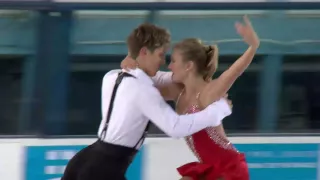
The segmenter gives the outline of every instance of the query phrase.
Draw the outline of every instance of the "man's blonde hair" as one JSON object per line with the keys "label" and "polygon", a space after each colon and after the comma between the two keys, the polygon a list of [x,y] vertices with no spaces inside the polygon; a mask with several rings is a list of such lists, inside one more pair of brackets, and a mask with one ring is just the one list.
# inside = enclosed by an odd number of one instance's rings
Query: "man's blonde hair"
{"label": "man's blonde hair", "polygon": [[130,56],[135,60],[138,56],[141,49],[141,48],[145,47],[149,50],[153,52],[156,49],[164,46],[170,43],[170,41],[171,37],[169,32],[164,28],[159,27],[155,25],[147,23],[145,23],[140,25],[135,29],[134,29],[127,39],[127,43],[129,51]]}

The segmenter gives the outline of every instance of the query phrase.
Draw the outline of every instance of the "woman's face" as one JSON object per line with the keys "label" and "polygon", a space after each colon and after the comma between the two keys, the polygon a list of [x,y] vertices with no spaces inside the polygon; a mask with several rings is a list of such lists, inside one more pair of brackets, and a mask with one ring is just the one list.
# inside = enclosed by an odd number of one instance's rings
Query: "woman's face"
{"label": "woman's face", "polygon": [[171,55],[171,61],[168,67],[173,73],[172,78],[173,81],[177,83],[181,83],[187,77],[188,73],[188,69],[187,65],[188,63],[183,60],[183,57],[180,50],[178,49],[174,49]]}

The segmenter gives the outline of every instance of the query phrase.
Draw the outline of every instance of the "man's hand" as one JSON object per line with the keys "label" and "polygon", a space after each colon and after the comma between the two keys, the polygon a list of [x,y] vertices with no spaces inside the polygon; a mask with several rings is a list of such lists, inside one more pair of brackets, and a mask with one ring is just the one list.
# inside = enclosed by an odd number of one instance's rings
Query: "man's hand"
{"label": "man's hand", "polygon": [[232,110],[233,106],[232,102],[229,98],[228,100],[228,94],[227,94],[222,98],[226,98],[225,99],[227,102],[231,110]]}

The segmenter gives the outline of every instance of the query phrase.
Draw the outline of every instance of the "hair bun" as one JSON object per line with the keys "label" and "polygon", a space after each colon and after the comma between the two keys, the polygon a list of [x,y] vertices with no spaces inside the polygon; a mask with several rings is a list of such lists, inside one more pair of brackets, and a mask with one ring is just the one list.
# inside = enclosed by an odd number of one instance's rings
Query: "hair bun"
{"label": "hair bun", "polygon": [[213,58],[214,54],[214,48],[213,50],[212,46],[204,46],[206,54],[206,65],[207,67],[210,63],[212,58]]}
{"label": "hair bun", "polygon": [[213,52],[213,48],[210,46],[205,46],[205,50],[207,54],[211,52],[212,50]]}

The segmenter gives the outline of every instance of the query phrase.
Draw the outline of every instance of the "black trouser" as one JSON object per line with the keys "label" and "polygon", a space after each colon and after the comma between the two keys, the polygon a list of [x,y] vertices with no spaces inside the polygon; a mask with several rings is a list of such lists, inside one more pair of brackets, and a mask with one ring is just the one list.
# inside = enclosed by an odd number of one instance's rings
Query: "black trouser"
{"label": "black trouser", "polygon": [[114,145],[98,141],[93,144],[83,149],[76,154],[69,162],[66,168],[63,176],[61,180],[126,180],[125,173],[136,151],[135,149],[121,146]]}

